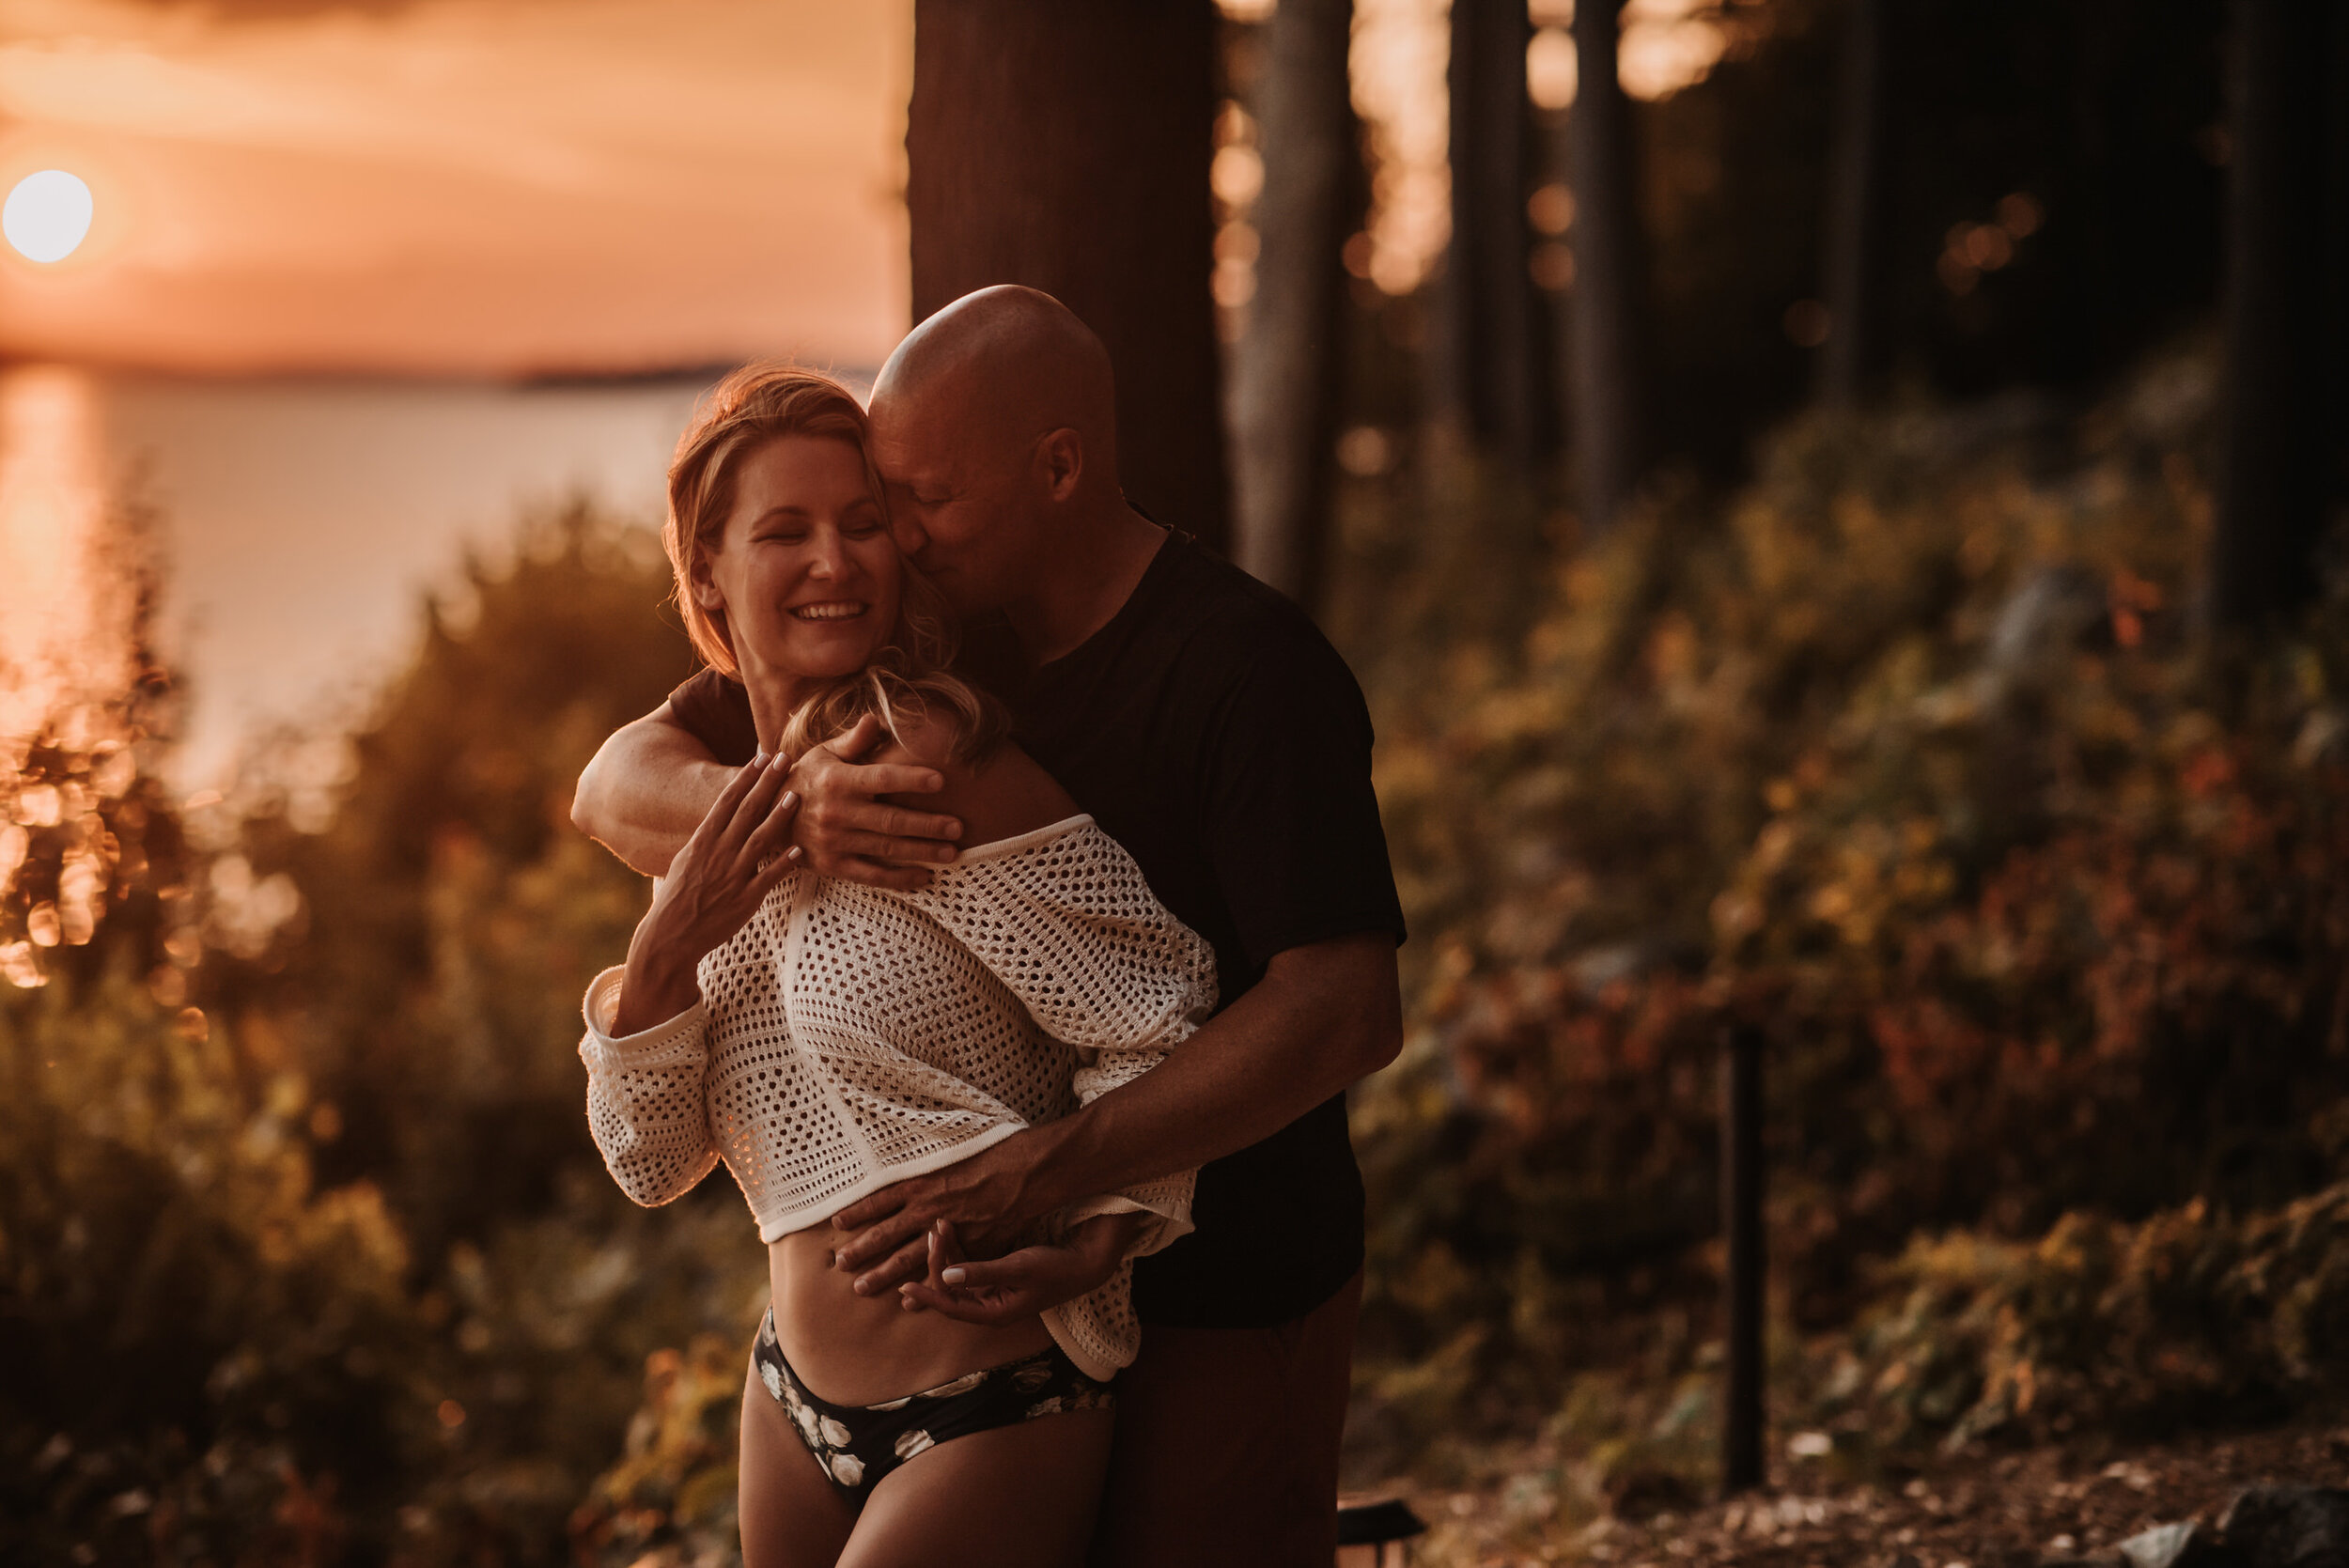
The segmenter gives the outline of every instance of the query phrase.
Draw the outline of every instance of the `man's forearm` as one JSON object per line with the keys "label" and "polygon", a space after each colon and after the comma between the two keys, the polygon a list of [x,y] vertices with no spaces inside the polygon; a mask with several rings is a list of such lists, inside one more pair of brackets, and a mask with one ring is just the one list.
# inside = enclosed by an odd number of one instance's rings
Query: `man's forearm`
{"label": "man's forearm", "polygon": [[572,822],[642,874],[657,877],[663,874],[736,771],[716,762],[700,744],[676,725],[657,717],[638,721],[609,737],[581,775],[572,808]]}
{"label": "man's forearm", "polygon": [[1400,1043],[1400,1017],[1392,938],[1371,934],[1298,949],[1277,957],[1268,977],[1140,1078],[1096,1099],[1081,1110],[1021,1136],[1034,1141],[1024,1206],[1044,1213],[1081,1199],[1204,1164],[1258,1142],[1392,1059]]}

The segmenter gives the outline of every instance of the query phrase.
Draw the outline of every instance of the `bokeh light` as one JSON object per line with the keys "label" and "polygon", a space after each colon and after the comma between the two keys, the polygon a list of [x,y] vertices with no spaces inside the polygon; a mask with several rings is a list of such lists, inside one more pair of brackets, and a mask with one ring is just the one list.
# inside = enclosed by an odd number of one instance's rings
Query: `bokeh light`
{"label": "bokeh light", "polygon": [[31,174],[15,185],[0,210],[0,227],[11,247],[29,260],[51,264],[66,257],[79,247],[89,229],[95,207],[89,186],[78,177],[65,170],[52,169]]}

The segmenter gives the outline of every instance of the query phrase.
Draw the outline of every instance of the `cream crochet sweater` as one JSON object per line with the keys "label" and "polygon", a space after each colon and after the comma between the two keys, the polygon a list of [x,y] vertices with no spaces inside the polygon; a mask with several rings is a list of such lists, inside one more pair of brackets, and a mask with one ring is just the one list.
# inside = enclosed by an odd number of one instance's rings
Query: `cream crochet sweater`
{"label": "cream crochet sweater", "polygon": [[[799,872],[781,883],[736,937],[699,964],[702,1003],[627,1038],[609,1035],[623,970],[608,969],[592,983],[584,1002],[589,1126],[612,1174],[634,1202],[654,1206],[681,1197],[723,1159],[744,1192],[765,1242],[817,1223],[889,1183],[960,1161],[1029,1125],[1050,1121],[1146,1071],[1206,1019],[1217,998],[1212,949],[1162,907],[1124,848],[1082,815],[968,850],[917,892],[902,893]],[[1130,1257],[1155,1250],[1190,1230],[1191,1172],[1086,1202],[1062,1218],[1068,1223],[1107,1212],[1152,1215],[1118,1273],[1093,1293],[1044,1314],[1050,1334],[1087,1374],[1105,1379],[1134,1358],[1140,1329],[1130,1305]]]}

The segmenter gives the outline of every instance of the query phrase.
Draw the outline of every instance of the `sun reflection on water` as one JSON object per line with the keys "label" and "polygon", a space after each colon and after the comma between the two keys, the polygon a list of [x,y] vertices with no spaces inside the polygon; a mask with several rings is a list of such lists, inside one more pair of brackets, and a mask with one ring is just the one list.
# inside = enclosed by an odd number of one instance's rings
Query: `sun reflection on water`
{"label": "sun reflection on water", "polygon": [[0,372],[0,738],[20,743],[70,697],[116,689],[128,676],[120,601],[128,585],[115,580],[106,557],[108,504],[99,393],[88,375],[65,367],[29,366]]}
{"label": "sun reflection on water", "polygon": [[105,477],[98,389],[89,377],[62,367],[24,367],[0,373],[0,977],[21,987],[43,983],[38,950],[89,942],[123,847],[105,828],[100,803],[123,796],[133,776],[121,703],[132,677],[132,624],[140,576],[115,520]]}

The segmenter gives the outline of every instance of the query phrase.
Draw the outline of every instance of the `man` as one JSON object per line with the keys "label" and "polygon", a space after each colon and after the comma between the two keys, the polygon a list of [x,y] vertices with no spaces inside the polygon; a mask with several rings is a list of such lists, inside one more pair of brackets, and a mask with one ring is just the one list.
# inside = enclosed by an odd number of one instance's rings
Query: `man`
{"label": "man", "polygon": [[[838,1257],[863,1293],[922,1284],[936,1222],[986,1245],[1077,1199],[1198,1165],[1194,1234],[1136,1265],[1133,1293],[1144,1327],[1141,1358],[1118,1379],[1118,1436],[1095,1556],[1120,1568],[1224,1562],[1324,1566],[1332,1560],[1337,1460],[1361,1269],[1361,1189],[1347,1139],[1342,1091],[1392,1059],[1401,1039],[1394,948],[1403,931],[1369,775],[1371,730],[1360,691],[1333,650],[1294,605],[1130,508],[1117,486],[1113,379],[1096,336],[1049,295],[1008,286],[968,295],[915,329],[885,365],[872,395],[873,447],[901,545],[972,623],[997,616],[1015,645],[972,666],[1012,708],[1015,737],[1135,857],[1159,898],[1216,947],[1221,1008],[1160,1067],[1059,1122],[1029,1129],[949,1170],[898,1185],[843,1212]],[[573,819],[641,870],[661,872],[756,741],[742,691],[706,672],[609,741],[582,776]],[[927,768],[858,764],[877,735],[868,729],[800,760],[797,843],[805,863],[822,874],[908,887],[954,856],[959,822],[890,802],[940,787]],[[962,1281],[1030,1312],[1050,1305],[1033,1250],[968,1265]]]}

